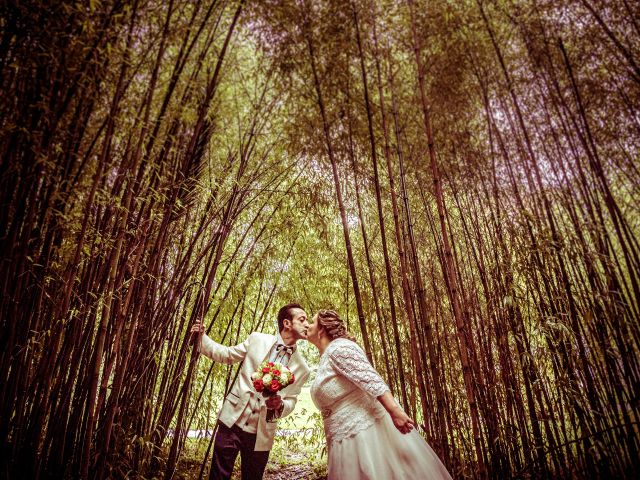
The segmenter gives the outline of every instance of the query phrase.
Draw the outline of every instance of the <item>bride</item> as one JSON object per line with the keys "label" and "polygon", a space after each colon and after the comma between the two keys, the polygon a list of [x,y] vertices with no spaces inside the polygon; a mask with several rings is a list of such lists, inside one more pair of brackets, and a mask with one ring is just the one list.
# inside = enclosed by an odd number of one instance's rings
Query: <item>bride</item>
{"label": "bride", "polygon": [[347,332],[342,320],[334,310],[320,310],[314,317],[307,333],[307,339],[317,347],[321,355],[315,380],[311,388],[312,399],[323,416],[328,454],[328,480],[363,479],[452,479],[445,467],[430,447],[414,428],[416,424],[397,403],[385,383],[369,362],[363,351]]}

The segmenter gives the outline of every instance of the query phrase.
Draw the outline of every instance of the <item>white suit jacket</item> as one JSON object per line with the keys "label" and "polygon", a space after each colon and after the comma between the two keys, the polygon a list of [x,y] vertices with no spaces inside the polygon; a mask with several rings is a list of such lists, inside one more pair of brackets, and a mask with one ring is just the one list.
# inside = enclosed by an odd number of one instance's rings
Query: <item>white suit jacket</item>
{"label": "white suit jacket", "polygon": [[[244,410],[251,396],[263,396],[255,391],[251,377],[261,363],[266,360],[273,346],[277,340],[276,336],[262,333],[254,332],[241,344],[230,347],[224,346],[214,341],[204,333],[202,338],[201,353],[215,361],[222,363],[229,364],[240,362],[244,360],[237,378],[225,400],[218,417],[220,421],[230,428],[236,423]],[[288,367],[294,374],[294,383],[282,389],[279,393],[284,403],[281,418],[292,412],[302,388],[309,376],[310,370],[302,356],[296,348],[289,361]],[[266,404],[262,401],[260,410],[255,451],[267,451],[271,449],[278,421],[266,422]]]}

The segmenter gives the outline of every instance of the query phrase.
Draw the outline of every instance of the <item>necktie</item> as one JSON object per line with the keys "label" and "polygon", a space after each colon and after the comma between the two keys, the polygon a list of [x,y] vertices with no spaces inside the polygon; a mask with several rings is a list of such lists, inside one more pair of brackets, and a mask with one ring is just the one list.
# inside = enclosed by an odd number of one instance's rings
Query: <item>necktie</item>
{"label": "necktie", "polygon": [[285,353],[289,355],[289,356],[295,351],[296,347],[295,345],[291,346],[289,346],[282,344],[278,344],[276,347],[276,352],[277,350],[278,354]]}
{"label": "necktie", "polygon": [[288,361],[290,360],[292,353],[296,350],[296,345],[290,346],[285,345],[278,342],[275,349],[275,357],[272,361],[279,361],[288,366]]}

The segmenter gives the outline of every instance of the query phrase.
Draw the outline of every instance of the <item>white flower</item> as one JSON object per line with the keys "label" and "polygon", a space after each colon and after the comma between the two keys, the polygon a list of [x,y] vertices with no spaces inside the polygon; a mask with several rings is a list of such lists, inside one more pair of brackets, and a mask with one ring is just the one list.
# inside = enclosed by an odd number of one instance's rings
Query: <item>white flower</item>
{"label": "white flower", "polygon": [[251,376],[251,379],[254,381],[258,380],[263,378],[263,373],[260,371],[256,371],[258,372],[254,372]]}
{"label": "white flower", "polygon": [[270,384],[272,379],[272,376],[269,374],[267,374],[262,377],[262,379],[264,384]]}
{"label": "white flower", "polygon": [[289,383],[290,377],[289,377],[286,375],[281,375],[280,380],[281,386],[284,387],[288,385]]}

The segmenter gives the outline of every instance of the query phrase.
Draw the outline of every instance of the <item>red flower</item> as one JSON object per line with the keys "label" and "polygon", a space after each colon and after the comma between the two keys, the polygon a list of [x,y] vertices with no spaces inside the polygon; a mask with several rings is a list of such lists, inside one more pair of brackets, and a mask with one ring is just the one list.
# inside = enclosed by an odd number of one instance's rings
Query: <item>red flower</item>
{"label": "red flower", "polygon": [[290,382],[291,384],[294,383],[295,378],[294,377],[293,373],[291,373],[291,378]]}
{"label": "red flower", "polygon": [[262,370],[263,374],[264,372],[265,374],[270,372],[270,368],[268,367],[263,367]]}
{"label": "red flower", "polygon": [[271,391],[276,392],[280,389],[280,385],[278,381],[276,380],[272,380],[270,385],[270,389]]}
{"label": "red flower", "polygon": [[268,362],[268,364],[270,367],[274,366],[274,362]]}
{"label": "red flower", "polygon": [[264,387],[263,381],[260,379],[253,381],[254,388],[259,392],[263,391]]}
{"label": "red flower", "polygon": [[280,370],[274,369],[272,372],[273,375],[278,376],[281,374]]}

